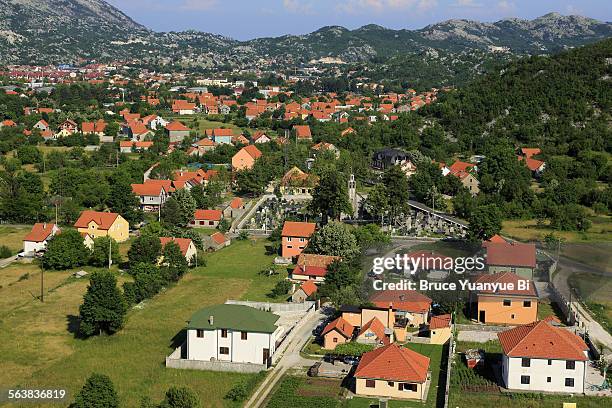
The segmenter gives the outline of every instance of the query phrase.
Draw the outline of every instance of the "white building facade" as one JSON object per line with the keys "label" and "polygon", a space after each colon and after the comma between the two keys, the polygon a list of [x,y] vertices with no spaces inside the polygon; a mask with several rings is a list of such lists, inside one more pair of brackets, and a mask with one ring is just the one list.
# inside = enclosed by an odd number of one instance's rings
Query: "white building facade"
{"label": "white building facade", "polygon": [[510,357],[503,355],[502,360],[502,375],[505,386],[509,389],[527,391],[539,391],[569,393],[583,393],[585,378],[587,361],[544,359]]}

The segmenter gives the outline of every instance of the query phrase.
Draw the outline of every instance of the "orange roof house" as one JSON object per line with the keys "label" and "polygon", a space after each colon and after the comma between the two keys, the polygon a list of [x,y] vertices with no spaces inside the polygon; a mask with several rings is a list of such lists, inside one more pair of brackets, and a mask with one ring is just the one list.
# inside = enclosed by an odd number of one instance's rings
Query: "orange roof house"
{"label": "orange roof house", "polygon": [[31,230],[23,239],[24,248],[23,252],[27,254],[36,252],[46,249],[47,241],[55,235],[61,232],[58,226],[53,223],[35,223]]}
{"label": "orange roof house", "polygon": [[216,227],[219,223],[223,217],[223,213],[219,210],[209,209],[197,209],[194,214],[194,219],[190,223],[190,227]]}
{"label": "orange roof house", "polygon": [[[474,278],[473,283],[483,287],[470,293],[470,302],[475,305],[476,316],[481,324],[509,324],[513,325],[530,323],[537,320],[538,306],[538,296],[534,283],[511,272],[502,272],[491,274],[484,274]],[[530,284],[527,288],[520,287],[524,283]],[[493,291],[493,284],[499,284]],[[509,290],[511,284],[513,288]]]}
{"label": "orange roof house", "polygon": [[323,349],[334,350],[338,344],[348,343],[352,338],[354,330],[354,327],[348,322],[341,317],[339,317],[328,324],[324,329],[321,334],[323,338]]}
{"label": "orange roof house", "polygon": [[294,124],[293,129],[298,140],[311,140],[312,136],[310,128],[308,125],[295,125]]}
{"label": "orange roof house", "polygon": [[489,272],[493,273],[506,271],[510,271],[516,273],[521,276],[528,279],[533,279],[533,274],[536,267],[536,251],[535,244],[527,244],[516,242],[508,243],[488,243],[486,246],[486,262]]}
{"label": "orange roof house", "polygon": [[550,322],[537,321],[532,323],[516,327],[497,334],[503,351],[502,360],[502,378],[505,386],[509,389],[570,393],[584,393],[584,383],[587,366],[589,349],[586,343],[578,336],[565,328],[553,326]]}
{"label": "orange roof house", "polygon": [[304,281],[299,287],[292,295],[291,298],[292,302],[301,303],[305,301],[318,290],[317,285],[312,281]]}
{"label": "orange roof house", "polygon": [[84,210],[73,226],[80,232],[89,234],[93,239],[105,236],[109,236],[118,242],[126,241],[129,237],[129,224],[120,214],[108,212],[101,212],[89,210]]}
{"label": "orange roof house", "polygon": [[428,378],[430,359],[408,348],[401,347],[393,343],[363,354],[354,376],[356,380],[355,393],[361,395],[394,398],[423,400],[425,395],[425,384]]}
{"label": "orange roof house", "polygon": [[160,241],[162,249],[170,242],[176,243],[181,252],[188,262],[191,263],[195,258],[197,250],[192,240],[188,238],[164,237],[160,237]]}
{"label": "orange roof house", "polygon": [[252,169],[254,165],[256,160],[260,158],[262,155],[261,151],[254,145],[248,145],[239,150],[232,158],[232,170],[237,171]]}
{"label": "orange roof house", "polygon": [[319,282],[324,281],[329,265],[335,261],[341,259],[340,257],[334,256],[314,254],[309,254],[301,253],[298,257],[295,268],[293,270],[290,277],[292,280],[305,281],[313,280]]}
{"label": "orange roof house", "polygon": [[282,235],[282,257],[287,258],[292,258],[300,255],[308,243],[309,238],[314,232],[316,228],[316,224],[307,222],[298,222],[286,221],[284,224],[281,235]]}
{"label": "orange roof house", "polygon": [[356,338],[358,342],[365,343],[381,345],[387,345],[391,343],[389,336],[385,332],[385,327],[377,317],[373,317],[372,319],[367,322],[364,326],[362,326]]}
{"label": "orange roof house", "polygon": [[452,334],[451,332],[452,318],[451,314],[445,314],[443,315],[433,316],[430,320],[429,325],[430,344],[445,344],[450,338]]}

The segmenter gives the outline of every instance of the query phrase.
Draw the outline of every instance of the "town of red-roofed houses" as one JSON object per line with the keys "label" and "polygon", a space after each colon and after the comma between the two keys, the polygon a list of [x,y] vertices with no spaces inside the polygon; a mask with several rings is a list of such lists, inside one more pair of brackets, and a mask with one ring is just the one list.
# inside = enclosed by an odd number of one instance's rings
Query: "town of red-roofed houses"
{"label": "town of red-roofed houses", "polygon": [[[28,22],[30,6],[10,0],[6,27],[0,22],[0,341],[0,405],[61,403],[75,408],[338,407],[584,408],[612,406],[612,261],[611,118],[609,88],[612,23],[552,13],[534,20],[509,19],[487,24],[455,19],[416,30],[393,30],[371,25],[352,30],[332,25],[310,34],[240,41],[196,31],[158,33],[143,27],[103,0],[45,0],[39,13],[54,22],[53,8],[64,9],[72,22],[37,41],[15,24],[16,15]],[[101,20],[95,31],[73,35],[88,27],[94,14]],[[284,2],[309,17],[307,5]],[[107,14],[112,16],[117,33],[108,32]],[[203,11],[185,1],[195,17]]]}

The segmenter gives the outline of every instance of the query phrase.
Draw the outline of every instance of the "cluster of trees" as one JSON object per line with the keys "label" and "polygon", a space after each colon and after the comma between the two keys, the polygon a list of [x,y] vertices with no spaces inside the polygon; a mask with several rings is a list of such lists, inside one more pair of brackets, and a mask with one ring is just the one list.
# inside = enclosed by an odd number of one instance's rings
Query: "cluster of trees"
{"label": "cluster of trees", "polygon": [[[117,408],[121,407],[120,399],[113,383],[108,375],[97,373],[93,373],[87,379],[81,390],[76,394],[74,402],[70,406],[70,408]],[[153,403],[150,398],[144,396],[139,407],[144,408],[200,408],[202,405],[199,396],[191,389],[187,387],[179,387],[173,386],[168,389],[163,400],[158,404]]]}
{"label": "cluster of trees", "polygon": [[64,270],[86,265],[101,267],[109,265],[109,254],[111,259],[111,264],[120,264],[122,261],[118,244],[113,238],[105,236],[94,239],[94,243],[91,250],[85,246],[83,238],[79,232],[73,229],[64,229],[61,234],[57,235],[50,240],[48,244],[47,249],[41,261],[44,268],[54,270]]}

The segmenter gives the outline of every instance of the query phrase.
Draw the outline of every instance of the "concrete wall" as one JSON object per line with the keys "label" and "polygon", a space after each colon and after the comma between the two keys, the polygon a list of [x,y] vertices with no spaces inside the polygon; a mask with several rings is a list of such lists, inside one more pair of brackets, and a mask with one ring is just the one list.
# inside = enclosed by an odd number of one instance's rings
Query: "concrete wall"
{"label": "concrete wall", "polygon": [[[566,360],[552,360],[542,359],[530,359],[530,367],[522,367],[522,358],[510,357],[503,355],[502,361],[503,367],[502,373],[504,382],[507,388],[511,389],[529,391],[539,391],[573,393],[584,393],[584,379],[586,364],[584,361],[576,361],[574,370],[566,369]],[[565,387],[565,378],[574,378],[574,387]],[[530,384],[521,384],[521,376],[528,375],[530,378]]]}
{"label": "concrete wall", "polygon": [[303,311],[305,312],[311,309],[316,303],[312,301],[307,301],[303,303],[278,303],[262,302],[246,301],[232,300],[228,300],[224,303],[229,304],[236,304],[248,306],[258,309],[263,310],[268,310],[272,312],[296,312]]}
{"label": "concrete wall", "polygon": [[185,369],[229,372],[252,373],[257,373],[266,370],[266,366],[261,364],[255,364],[214,361],[216,362],[193,360],[181,359],[181,347],[178,347],[171,355],[166,358],[166,367],[178,369]]}

